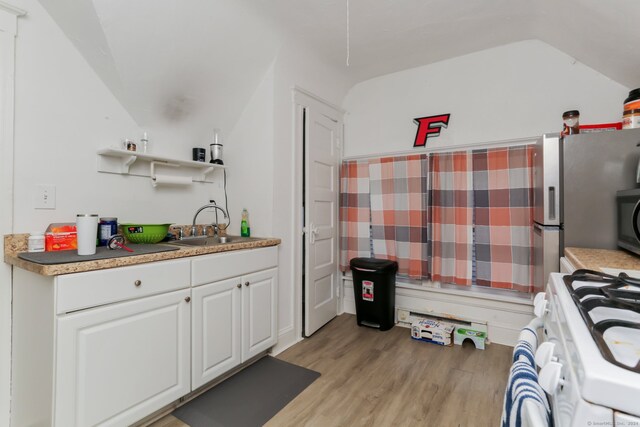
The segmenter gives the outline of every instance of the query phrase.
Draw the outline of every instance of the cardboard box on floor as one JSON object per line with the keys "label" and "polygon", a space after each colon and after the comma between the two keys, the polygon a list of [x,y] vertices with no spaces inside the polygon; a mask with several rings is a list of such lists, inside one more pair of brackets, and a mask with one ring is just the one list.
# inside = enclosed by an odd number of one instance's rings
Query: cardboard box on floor
{"label": "cardboard box on floor", "polygon": [[453,346],[453,332],[456,327],[452,324],[431,319],[423,319],[412,322],[411,335],[412,339],[423,341],[445,346]]}

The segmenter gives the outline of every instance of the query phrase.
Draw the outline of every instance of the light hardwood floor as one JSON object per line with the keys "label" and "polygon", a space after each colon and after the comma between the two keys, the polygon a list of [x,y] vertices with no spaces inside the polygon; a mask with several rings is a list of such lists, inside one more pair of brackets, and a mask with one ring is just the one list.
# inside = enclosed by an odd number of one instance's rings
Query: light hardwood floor
{"label": "light hardwood floor", "polygon": [[[267,427],[286,426],[390,426],[487,427],[499,425],[504,391],[511,359],[512,347],[490,344],[485,351],[477,350],[468,342],[463,346],[444,347],[412,340],[408,329],[397,327],[385,332],[357,326],[354,316],[345,314],[335,319],[311,337],[297,344],[279,355],[280,359],[320,372],[321,376],[267,423]],[[183,423],[170,415],[153,424],[153,427],[187,427]]]}

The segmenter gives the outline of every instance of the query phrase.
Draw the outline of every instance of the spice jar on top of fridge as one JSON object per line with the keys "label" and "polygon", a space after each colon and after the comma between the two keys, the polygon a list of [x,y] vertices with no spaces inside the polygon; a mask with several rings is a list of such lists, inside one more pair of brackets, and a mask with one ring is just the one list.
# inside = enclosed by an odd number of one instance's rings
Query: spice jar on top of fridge
{"label": "spice jar on top of fridge", "polygon": [[563,129],[561,133],[562,136],[571,135],[580,133],[579,122],[579,116],[580,114],[578,110],[571,110],[563,113],[563,121],[564,125]]}

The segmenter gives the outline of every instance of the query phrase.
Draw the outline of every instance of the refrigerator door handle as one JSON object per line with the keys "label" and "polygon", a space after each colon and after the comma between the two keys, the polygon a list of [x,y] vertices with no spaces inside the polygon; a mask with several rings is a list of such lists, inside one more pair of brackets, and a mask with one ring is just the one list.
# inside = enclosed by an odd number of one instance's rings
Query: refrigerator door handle
{"label": "refrigerator door handle", "polygon": [[548,216],[550,220],[555,220],[556,218],[556,190],[554,186],[550,186],[549,188],[548,186]]}

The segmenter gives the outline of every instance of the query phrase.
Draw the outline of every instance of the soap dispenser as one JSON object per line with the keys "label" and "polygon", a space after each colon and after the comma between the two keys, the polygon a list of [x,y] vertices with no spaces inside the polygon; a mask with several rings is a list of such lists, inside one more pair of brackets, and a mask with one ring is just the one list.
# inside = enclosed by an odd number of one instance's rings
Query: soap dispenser
{"label": "soap dispenser", "polygon": [[249,237],[250,235],[249,215],[247,209],[243,209],[242,213],[241,222],[241,236],[244,237]]}

